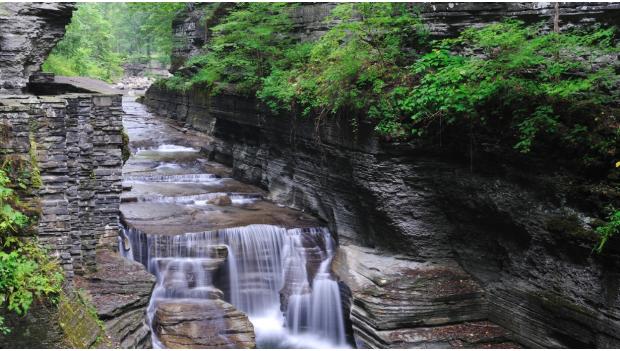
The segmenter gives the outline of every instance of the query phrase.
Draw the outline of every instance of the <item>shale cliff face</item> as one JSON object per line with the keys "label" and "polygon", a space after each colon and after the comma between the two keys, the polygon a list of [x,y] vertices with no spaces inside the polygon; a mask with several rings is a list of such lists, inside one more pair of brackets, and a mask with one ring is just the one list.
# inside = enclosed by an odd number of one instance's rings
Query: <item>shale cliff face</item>
{"label": "shale cliff face", "polygon": [[41,3],[37,4],[17,3],[1,3],[0,8],[0,94],[13,93],[20,93],[26,85],[31,74],[37,71],[51,50],[63,36],[65,32],[65,27],[69,22],[75,5],[71,3]]}
{"label": "shale cliff face", "polygon": [[[510,339],[532,347],[619,347],[620,341],[615,332],[620,326],[620,245],[617,240],[609,243],[607,255],[591,256],[592,239],[585,230],[591,220],[585,210],[567,205],[567,195],[548,185],[557,182],[552,175],[537,175],[508,168],[500,172],[471,172],[468,166],[410,143],[383,143],[373,135],[372,126],[362,124],[354,135],[345,120],[328,119],[317,128],[314,122],[289,116],[274,116],[253,100],[231,94],[212,96],[197,90],[181,94],[151,86],[146,101],[152,110],[187,126],[210,133],[216,141],[205,147],[213,159],[232,165],[235,177],[268,188],[272,200],[309,211],[326,221],[341,245],[334,266],[346,287],[354,336],[358,345],[382,347],[501,345]],[[553,4],[427,4],[422,12],[436,36],[449,36],[466,27],[480,26],[508,15],[530,21],[551,20]],[[619,4],[561,4],[561,25],[569,26],[596,21],[614,23],[620,16]],[[334,4],[308,4],[299,7],[299,32],[309,37],[326,28],[321,19]],[[477,170],[494,166],[481,160],[476,165]]]}

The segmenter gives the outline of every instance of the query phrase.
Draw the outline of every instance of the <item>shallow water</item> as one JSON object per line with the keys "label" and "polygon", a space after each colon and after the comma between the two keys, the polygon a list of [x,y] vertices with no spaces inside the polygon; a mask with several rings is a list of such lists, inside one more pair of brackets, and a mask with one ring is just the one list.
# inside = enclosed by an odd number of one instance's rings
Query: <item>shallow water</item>
{"label": "shallow water", "polygon": [[[142,106],[125,97],[124,108],[127,114],[124,119],[133,154],[124,168],[124,185],[132,188],[123,197],[129,199],[120,206],[129,227],[119,239],[120,251],[128,258],[143,263],[157,278],[148,311],[149,321],[153,318],[158,301],[180,299],[187,303],[199,303],[207,299],[221,298],[247,314],[254,327],[258,348],[347,348],[339,286],[329,267],[336,248],[330,234],[313,219],[265,200],[263,190],[230,179],[230,170],[207,160],[199,151],[205,139],[196,134],[186,134],[149,115]],[[288,297],[288,307],[281,308],[281,291]],[[154,332],[153,347],[163,347]],[[214,205],[214,200],[228,198],[223,205]]]}

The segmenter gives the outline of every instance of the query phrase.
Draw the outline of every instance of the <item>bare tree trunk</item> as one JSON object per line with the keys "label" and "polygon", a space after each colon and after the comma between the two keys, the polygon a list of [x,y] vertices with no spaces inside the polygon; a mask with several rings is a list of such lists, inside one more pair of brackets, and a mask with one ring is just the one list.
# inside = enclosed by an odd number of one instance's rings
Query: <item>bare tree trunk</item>
{"label": "bare tree trunk", "polygon": [[553,29],[555,33],[559,33],[559,14],[560,16],[559,2],[555,2],[554,7],[554,16],[553,23],[554,29]]}

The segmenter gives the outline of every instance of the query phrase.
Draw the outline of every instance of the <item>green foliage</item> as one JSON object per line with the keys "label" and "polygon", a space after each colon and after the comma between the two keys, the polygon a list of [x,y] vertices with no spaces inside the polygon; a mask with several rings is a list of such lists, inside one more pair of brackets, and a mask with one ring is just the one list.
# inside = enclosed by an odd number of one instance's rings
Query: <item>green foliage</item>
{"label": "green foliage", "polygon": [[265,79],[263,87],[257,95],[273,109],[282,104],[288,110],[294,96],[303,107],[305,115],[311,113],[322,115],[329,113],[333,114],[343,110],[354,110],[367,111],[370,107],[379,102],[391,83],[400,79],[399,74],[405,64],[418,57],[418,52],[412,48],[423,48],[427,32],[410,4],[379,3],[339,4],[327,20],[340,22],[314,43],[298,45],[287,52],[288,62]]}
{"label": "green foliage", "polygon": [[163,63],[169,63],[173,45],[172,38],[172,22],[177,13],[185,7],[186,3],[168,3],[164,2],[154,3],[141,2],[139,3],[123,3],[107,4],[108,10],[116,16],[115,27],[112,34],[115,40],[119,54],[125,57],[127,62],[140,62],[145,63],[155,59]]}
{"label": "green foliage", "polygon": [[[15,185],[23,183],[12,181],[5,169],[0,169],[0,286],[0,307],[4,307],[20,315],[24,315],[28,310],[34,300],[46,297],[54,302],[60,292],[63,279],[62,271],[57,262],[51,259],[45,251],[33,241],[17,237],[28,231],[28,227],[31,223],[28,217],[19,210],[21,203],[14,189]],[[9,333],[10,331],[4,324],[4,318],[0,318],[0,332]]]}
{"label": "green foliage", "polygon": [[[542,136],[563,138],[565,142],[596,143],[583,132],[591,131],[604,120],[613,123],[614,116],[605,107],[613,106],[618,97],[618,91],[611,95],[609,88],[618,82],[619,78],[610,65],[604,63],[606,55],[619,49],[610,44],[614,29],[599,30],[588,33],[541,33],[538,27],[526,26],[517,21],[508,21],[477,29],[469,29],[463,32],[459,38],[446,40],[436,43],[435,49],[411,65],[410,72],[414,84],[403,89],[403,95],[394,94],[393,100],[399,110],[390,112],[411,117],[407,122],[413,135],[422,133],[425,126],[434,120],[443,118],[447,124],[467,122],[479,126],[485,125],[490,120],[496,121],[505,120],[509,128],[514,131],[514,148],[524,153],[531,151],[537,138]],[[602,62],[597,68],[592,65],[593,61]],[[463,52],[457,55],[455,51]]]}
{"label": "green foliage", "polygon": [[11,181],[7,173],[4,169],[0,169],[0,234],[2,234],[1,238],[15,233],[20,229],[24,227],[28,224],[28,218],[16,208],[19,204],[19,200],[15,194],[15,191],[10,187]]}
{"label": "green foliage", "polygon": [[199,71],[188,80],[191,85],[196,84],[206,86],[212,86],[216,81],[234,84],[238,92],[252,94],[260,87],[263,78],[269,75],[272,71],[284,57],[286,49],[291,46],[292,40],[288,34],[291,30],[292,24],[288,14],[292,5],[284,3],[239,3],[222,22],[210,29],[214,35],[205,49],[207,54],[195,57],[188,61],[185,65],[200,67]]}
{"label": "green foliage", "polygon": [[620,211],[612,207],[609,210],[609,214],[607,223],[596,228],[596,232],[600,235],[598,245],[595,246],[594,251],[600,254],[608,241],[612,236],[620,234]]}
{"label": "green foliage", "polygon": [[122,73],[120,57],[113,49],[113,44],[111,36],[112,24],[109,19],[105,17],[102,8],[106,5],[95,3],[86,3],[80,5],[73,15],[71,23],[67,26],[65,36],[56,46],[43,66],[43,70],[61,75],[78,76],[86,76],[109,81],[118,76]]}
{"label": "green foliage", "polygon": [[607,167],[620,142],[620,130],[617,118],[620,78],[615,63],[619,49],[614,28],[599,28],[559,33],[544,32],[539,25],[527,26],[518,21],[511,20],[463,31],[458,38],[430,41],[427,30],[411,4],[391,3],[350,3],[338,5],[327,20],[336,24],[315,42],[296,41],[288,15],[289,4],[239,4],[213,28],[213,37],[205,49],[206,54],[189,59],[182,74],[156,83],[168,89],[183,91],[197,84],[215,94],[222,88],[256,96],[275,112],[292,111],[319,119],[339,114],[348,116],[354,129],[361,117],[373,121],[377,133],[391,139],[431,138],[448,131],[456,146],[481,134],[485,140],[507,152],[546,154],[550,149],[560,155],[581,155],[574,162],[582,169]]}
{"label": "green foliage", "polygon": [[176,13],[186,5],[182,3],[81,3],[73,14],[71,23],[67,26],[65,36],[56,46],[43,65],[44,71],[66,76],[84,76],[111,81],[121,76],[123,72],[121,65],[126,62],[148,62],[154,59],[168,63],[172,47],[171,23]]}

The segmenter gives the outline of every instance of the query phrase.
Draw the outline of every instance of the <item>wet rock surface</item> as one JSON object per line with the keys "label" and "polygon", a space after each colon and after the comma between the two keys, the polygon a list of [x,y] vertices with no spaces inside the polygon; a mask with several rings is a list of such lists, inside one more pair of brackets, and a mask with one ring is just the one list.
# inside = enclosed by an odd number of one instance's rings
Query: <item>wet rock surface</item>
{"label": "wet rock surface", "polygon": [[157,304],[154,322],[154,327],[163,345],[169,348],[255,348],[256,346],[253,326],[245,314],[237,310],[230,304],[218,299],[212,300],[202,300],[198,303],[187,302],[186,300],[168,300]]}
{"label": "wet rock surface", "polygon": [[510,333],[496,324],[485,321],[487,305],[485,293],[481,286],[468,274],[453,261],[434,263],[413,261],[404,257],[392,257],[378,251],[356,246],[346,245],[340,247],[333,263],[334,270],[350,290],[350,312],[354,338],[359,347],[383,348],[388,347],[460,347],[471,346],[481,347],[488,342],[487,347],[505,343],[515,346],[510,340]]}
{"label": "wet rock surface", "polygon": [[271,224],[288,228],[318,226],[319,222],[314,218],[263,200],[264,191],[257,187],[232,179],[230,169],[218,163],[210,161],[200,150],[204,142],[199,134],[185,132],[165,123],[153,124],[148,115],[138,103],[126,102],[126,113],[124,120],[130,139],[130,146],[134,153],[124,166],[124,184],[131,187],[130,191],[124,193],[121,208],[124,220],[130,227],[153,234],[176,235],[191,232],[197,232],[257,224]]}
{"label": "wet rock surface", "polygon": [[107,250],[99,250],[97,254],[97,272],[82,276],[75,276],[75,286],[86,291],[100,319],[104,322],[106,331],[114,344],[122,348],[151,348],[150,331],[146,321],[146,310],[155,281],[155,277],[146,271],[141,264],[124,258],[117,253]]}

